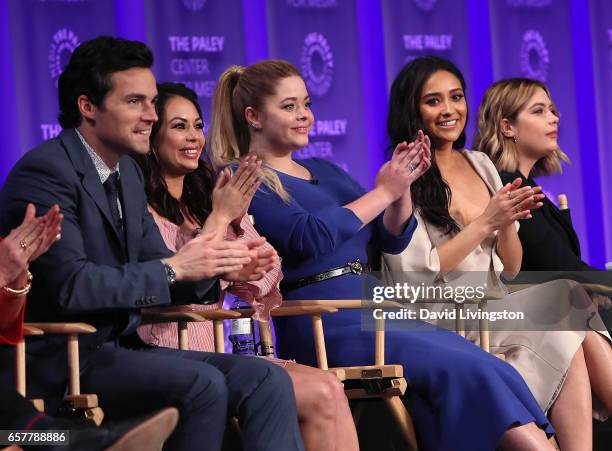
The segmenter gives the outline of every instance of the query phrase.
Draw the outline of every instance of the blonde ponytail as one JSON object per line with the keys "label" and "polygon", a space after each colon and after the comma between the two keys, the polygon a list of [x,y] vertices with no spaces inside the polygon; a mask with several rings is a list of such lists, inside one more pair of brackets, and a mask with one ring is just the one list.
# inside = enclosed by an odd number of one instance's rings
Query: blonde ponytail
{"label": "blonde ponytail", "polygon": [[[208,155],[216,169],[222,168],[248,154],[250,145],[250,131],[245,115],[245,108],[250,106],[256,109],[262,109],[264,98],[275,93],[276,84],[280,79],[295,75],[301,76],[296,68],[288,62],[279,60],[266,60],[254,64],[248,67],[232,66],[223,72],[218,81],[213,98],[211,122],[208,134],[207,147]],[[285,201],[289,203],[290,197],[275,171],[266,167],[262,168],[263,181],[267,187]]]}
{"label": "blonde ponytail", "polygon": [[213,98],[211,120],[207,138],[207,148],[208,154],[214,166],[217,170],[238,159],[242,156],[237,139],[232,108],[232,95],[235,88],[241,75],[244,71],[244,67],[238,66],[231,66],[221,74],[216,86]]}

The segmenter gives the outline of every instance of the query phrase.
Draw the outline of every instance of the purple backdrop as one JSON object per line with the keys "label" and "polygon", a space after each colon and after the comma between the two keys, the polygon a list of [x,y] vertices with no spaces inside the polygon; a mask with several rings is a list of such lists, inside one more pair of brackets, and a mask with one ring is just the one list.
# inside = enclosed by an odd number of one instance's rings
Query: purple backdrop
{"label": "purple backdrop", "polygon": [[223,1],[188,1],[146,0],[145,9],[148,42],[155,54],[154,71],[158,80],[165,81],[183,82],[197,92],[201,103],[206,125],[210,118],[212,97],[217,79],[226,68],[233,64],[244,65],[245,60],[243,28],[235,24],[242,24],[242,2],[237,0]]}
{"label": "purple backdrop", "polygon": [[549,197],[556,201],[557,194],[567,194],[575,228],[581,239],[585,258],[600,259],[604,256],[601,251],[601,231],[595,227],[587,234],[587,222],[594,218],[587,217],[587,207],[601,211],[602,206],[597,195],[594,201],[593,193],[585,191],[584,182],[597,173],[597,168],[583,167],[582,152],[592,153],[592,149],[581,147],[575,75],[574,76],[572,34],[558,31],[571,29],[570,2],[566,0],[507,0],[490,2],[494,77],[496,79],[519,76],[538,79],[546,83],[561,114],[559,145],[571,159],[571,165],[565,166],[563,174],[540,179]]}
{"label": "purple backdrop", "polygon": [[9,2],[10,32],[12,47],[12,64],[15,83],[13,88],[17,99],[16,112],[18,121],[19,139],[23,151],[58,134],[60,129],[57,119],[58,104],[57,97],[57,82],[59,75],[76,47],[83,41],[101,34],[115,34],[115,10],[113,2],[76,1],[72,2],[26,0]]}
{"label": "purple backdrop", "polygon": [[388,87],[402,65],[412,57],[432,53],[453,59],[466,75],[471,117],[467,134],[470,142],[478,103],[483,92],[494,79],[520,75],[545,79],[562,114],[560,144],[573,161],[563,175],[540,180],[550,194],[567,193],[586,259],[598,266],[612,259],[612,196],[610,177],[612,159],[606,157],[605,134],[612,126],[612,4],[607,0],[380,0],[99,0],[0,0],[0,92],[3,150],[0,154],[0,182],[23,152],[57,133],[56,77],[76,44],[100,34],[113,34],[146,41],[156,53],[155,73],[159,80],[185,81],[198,91],[207,120],[210,116],[210,96],[219,73],[231,64],[245,64],[269,57],[287,58],[303,71],[312,96],[316,122],[309,147],[300,152],[300,156],[312,155],[330,159],[349,170],[363,185],[370,186],[382,157]]}
{"label": "purple backdrop", "polygon": [[605,0],[593,1],[590,17],[592,21],[591,33],[596,97],[596,116],[597,120],[591,123],[598,134],[598,145],[586,150],[591,154],[589,172],[593,175],[599,174],[601,186],[593,188],[601,190],[603,210],[603,228],[605,232],[606,254],[608,262],[612,259],[612,159],[607,148],[607,132],[612,130],[612,2]]}
{"label": "purple backdrop", "polygon": [[298,158],[317,157],[333,160],[356,177],[363,180],[368,177],[368,157],[363,126],[361,81],[359,69],[360,61],[359,49],[355,44],[358,38],[357,18],[355,2],[324,0],[313,1],[291,0],[283,1],[267,0],[267,20],[270,49],[270,57],[286,59],[295,64],[301,71],[312,99],[315,121],[310,136],[310,145],[298,152]]}

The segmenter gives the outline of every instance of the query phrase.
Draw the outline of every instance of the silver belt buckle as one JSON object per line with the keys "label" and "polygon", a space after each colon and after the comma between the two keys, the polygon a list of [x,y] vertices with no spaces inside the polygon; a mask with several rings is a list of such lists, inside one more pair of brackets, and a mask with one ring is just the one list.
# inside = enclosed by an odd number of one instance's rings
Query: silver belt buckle
{"label": "silver belt buckle", "polygon": [[361,275],[363,272],[363,267],[359,259],[357,259],[357,260],[348,264],[351,271],[353,273],[357,275]]}

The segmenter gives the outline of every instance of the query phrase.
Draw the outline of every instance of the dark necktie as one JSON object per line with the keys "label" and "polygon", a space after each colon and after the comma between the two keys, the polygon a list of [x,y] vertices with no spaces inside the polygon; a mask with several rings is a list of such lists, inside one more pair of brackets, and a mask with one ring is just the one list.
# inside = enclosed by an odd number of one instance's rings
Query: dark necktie
{"label": "dark necktie", "polygon": [[111,215],[115,228],[119,235],[123,249],[125,250],[125,238],[123,224],[119,210],[118,202],[120,189],[119,174],[116,170],[106,180],[103,185],[106,193]]}
{"label": "dark necktie", "polygon": [[[119,171],[114,171],[103,184],[106,194],[112,219],[119,236],[124,257],[127,263],[127,256],[126,241],[123,223],[120,213],[118,201],[120,193]],[[139,324],[139,315],[129,314],[116,322],[114,332],[118,336],[127,336],[134,332]]]}

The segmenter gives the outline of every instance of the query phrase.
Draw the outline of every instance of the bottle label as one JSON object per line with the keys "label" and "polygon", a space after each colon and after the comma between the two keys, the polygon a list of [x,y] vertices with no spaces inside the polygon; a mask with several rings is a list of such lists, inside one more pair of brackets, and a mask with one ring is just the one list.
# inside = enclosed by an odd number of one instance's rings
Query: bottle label
{"label": "bottle label", "polygon": [[231,321],[231,335],[246,335],[251,334],[251,318],[241,318],[239,319],[235,319]]}

